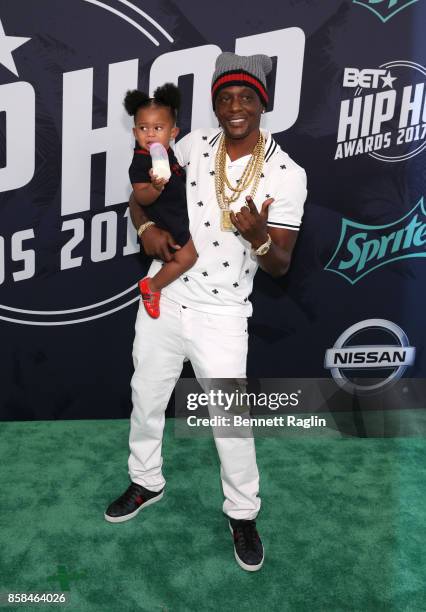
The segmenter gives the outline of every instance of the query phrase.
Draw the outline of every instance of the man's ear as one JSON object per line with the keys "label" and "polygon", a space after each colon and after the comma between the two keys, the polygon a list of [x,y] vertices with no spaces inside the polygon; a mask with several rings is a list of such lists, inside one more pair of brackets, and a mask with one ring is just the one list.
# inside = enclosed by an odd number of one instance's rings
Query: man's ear
{"label": "man's ear", "polygon": [[172,139],[175,140],[177,136],[178,136],[180,132],[180,128],[176,127],[172,128],[171,133]]}

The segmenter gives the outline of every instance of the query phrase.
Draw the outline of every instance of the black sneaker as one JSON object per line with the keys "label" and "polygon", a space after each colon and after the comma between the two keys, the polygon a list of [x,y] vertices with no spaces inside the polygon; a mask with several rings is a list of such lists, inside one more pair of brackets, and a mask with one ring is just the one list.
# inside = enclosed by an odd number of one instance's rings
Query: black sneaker
{"label": "black sneaker", "polygon": [[256,528],[256,524],[255,520],[237,520],[229,517],[229,526],[234,538],[234,552],[236,560],[240,567],[248,571],[258,571],[262,566],[264,558],[264,551],[263,546]]}
{"label": "black sneaker", "polygon": [[108,507],[104,516],[107,521],[115,523],[122,522],[129,520],[136,516],[142,509],[162,499],[164,490],[157,492],[149,491],[142,486],[132,482],[126,491]]}

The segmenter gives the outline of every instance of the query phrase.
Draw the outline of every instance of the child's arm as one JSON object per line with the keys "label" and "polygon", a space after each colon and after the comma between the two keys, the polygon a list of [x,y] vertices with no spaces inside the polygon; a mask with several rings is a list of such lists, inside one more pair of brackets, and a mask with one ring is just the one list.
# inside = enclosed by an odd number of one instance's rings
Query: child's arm
{"label": "child's arm", "polygon": [[165,186],[168,181],[164,179],[153,176],[152,169],[150,170],[151,182],[149,183],[132,183],[133,191],[136,201],[142,206],[148,206],[157,200],[163,190]]}

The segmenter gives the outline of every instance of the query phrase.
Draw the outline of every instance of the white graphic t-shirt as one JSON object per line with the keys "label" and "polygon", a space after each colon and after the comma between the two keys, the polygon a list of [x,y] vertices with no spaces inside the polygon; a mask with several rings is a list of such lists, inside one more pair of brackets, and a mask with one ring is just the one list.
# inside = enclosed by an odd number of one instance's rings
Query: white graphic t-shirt
{"label": "white graphic t-shirt", "polygon": [[[182,305],[208,313],[248,317],[252,315],[252,306],[249,299],[252,289],[254,275],[258,267],[257,258],[251,251],[251,245],[236,231],[222,231],[220,226],[221,212],[217,201],[215,187],[215,158],[222,130],[217,129],[200,129],[192,132],[178,142],[175,151],[178,162],[185,168],[187,176],[187,201],[191,235],[199,256],[195,265],[178,279],[162,290],[162,294]],[[268,227],[298,230],[301,224],[304,203],[307,195],[305,171],[284,152],[268,132],[261,130],[266,139],[264,167],[254,201],[259,211],[265,199],[272,197],[275,201],[269,206]],[[227,157],[227,175],[232,185],[236,184],[251,156],[245,156],[233,161]],[[237,213],[245,203],[245,196],[250,194],[250,187],[229,207]],[[154,260],[147,275],[152,276],[161,268],[162,262]]]}

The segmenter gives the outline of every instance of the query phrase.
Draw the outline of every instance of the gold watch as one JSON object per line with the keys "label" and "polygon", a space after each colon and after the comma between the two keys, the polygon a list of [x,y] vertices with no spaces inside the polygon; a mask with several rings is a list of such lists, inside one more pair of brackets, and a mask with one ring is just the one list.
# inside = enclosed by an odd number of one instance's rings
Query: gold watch
{"label": "gold watch", "polygon": [[260,246],[256,249],[255,250],[253,249],[254,254],[257,256],[262,256],[268,253],[269,250],[272,242],[271,236],[268,233],[268,236],[267,241]]}

